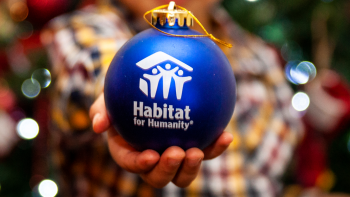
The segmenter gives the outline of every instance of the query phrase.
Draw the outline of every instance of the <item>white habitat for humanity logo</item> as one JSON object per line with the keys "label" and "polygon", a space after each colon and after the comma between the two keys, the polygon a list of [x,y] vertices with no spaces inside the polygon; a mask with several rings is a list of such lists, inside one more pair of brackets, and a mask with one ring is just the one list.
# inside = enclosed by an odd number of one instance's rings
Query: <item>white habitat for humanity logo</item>
{"label": "white habitat for humanity logo", "polygon": [[[136,63],[137,66],[144,70],[148,70],[152,69],[152,74],[143,73],[143,78],[140,78],[139,84],[139,88],[147,97],[150,91],[151,99],[155,98],[159,83],[162,78],[163,82],[163,95],[164,99],[167,99],[169,94],[171,83],[175,82],[176,98],[181,101],[183,89],[185,83],[192,80],[192,76],[184,76],[184,69],[192,73],[193,68],[173,57],[163,52],[159,51],[147,57]],[[148,106],[143,101],[133,101],[133,113],[134,117],[133,122],[135,126],[163,129],[180,129],[186,131],[190,126],[194,124],[190,117],[190,113],[191,111],[190,106],[181,107],[177,107],[171,104],[164,103],[161,105],[154,103]],[[170,61],[177,65],[173,66],[168,63],[162,68],[159,64],[166,61]],[[148,80],[150,85],[148,87],[148,82],[145,80]]]}
{"label": "white habitat for humanity logo", "polygon": [[[146,74],[142,76],[146,79],[140,78],[139,87],[142,92],[148,97],[148,84],[146,78],[150,83],[150,92],[151,98],[155,98],[155,97],[160,79],[164,80],[163,81],[163,95],[164,99],[168,98],[171,82],[173,78],[175,83],[176,95],[177,99],[181,100],[182,95],[183,87],[186,82],[191,81],[192,77],[190,76],[183,76],[184,72],[179,67],[188,71],[192,72],[193,68],[184,63],[177,59],[163,52],[157,52],[136,63],[136,65],[144,70],[148,70],[152,68],[152,75]],[[158,65],[156,65],[169,60],[173,62],[179,66],[173,67],[169,64],[165,64],[165,69]]]}

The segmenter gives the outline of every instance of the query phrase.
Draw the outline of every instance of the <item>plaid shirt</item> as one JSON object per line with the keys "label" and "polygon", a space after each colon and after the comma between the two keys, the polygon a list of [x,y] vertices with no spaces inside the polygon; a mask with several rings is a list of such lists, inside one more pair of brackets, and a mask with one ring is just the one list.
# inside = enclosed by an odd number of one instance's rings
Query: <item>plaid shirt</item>
{"label": "plaid shirt", "polygon": [[233,134],[234,140],[226,151],[220,156],[212,160],[204,161],[198,176],[187,189],[181,189],[171,183],[162,189],[155,189],[144,182],[138,175],[127,172],[120,168],[111,158],[106,145],[105,134],[101,135],[94,134],[88,116],[88,109],[102,88],[106,71],[115,53],[128,39],[132,37],[132,33],[118,13],[106,8],[89,7],[68,15],[60,16],[51,22],[49,28],[43,32],[43,38],[47,37],[47,44],[52,60],[52,71],[55,78],[55,87],[52,99],[52,116],[53,122],[51,131],[52,159],[60,189],[60,195],[65,197],[74,196],[165,196],[169,197],[178,196],[235,196],[260,197],[279,196],[282,189],[281,178],[293,154],[293,150],[302,134],[302,127],[299,120],[292,116],[290,104],[292,92],[285,80],[275,52],[260,39],[246,32],[233,22],[225,11],[219,7],[213,15],[217,31],[221,33],[225,40],[233,44],[233,48],[222,48],[233,68],[237,82],[237,100],[234,114],[226,130]]}

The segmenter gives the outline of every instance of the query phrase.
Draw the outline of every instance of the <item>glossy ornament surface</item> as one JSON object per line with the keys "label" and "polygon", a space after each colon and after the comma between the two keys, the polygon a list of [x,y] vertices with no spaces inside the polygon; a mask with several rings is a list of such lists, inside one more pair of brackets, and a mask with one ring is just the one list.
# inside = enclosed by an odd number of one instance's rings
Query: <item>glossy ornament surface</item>
{"label": "glossy ornament surface", "polygon": [[[179,146],[185,150],[192,147],[203,149],[216,140],[221,134],[231,118],[234,108],[236,97],[236,87],[234,75],[228,60],[220,48],[210,38],[194,38],[169,36],[152,28],[138,34],[128,41],[118,52],[112,62],[106,75],[104,93],[108,114],[113,125],[119,134],[132,146],[138,150],[153,149],[160,152],[171,146]],[[199,33],[190,29],[185,24],[182,28],[176,23],[171,27],[167,23],[162,26],[158,23],[156,27],[163,31],[178,35],[198,35]]]}

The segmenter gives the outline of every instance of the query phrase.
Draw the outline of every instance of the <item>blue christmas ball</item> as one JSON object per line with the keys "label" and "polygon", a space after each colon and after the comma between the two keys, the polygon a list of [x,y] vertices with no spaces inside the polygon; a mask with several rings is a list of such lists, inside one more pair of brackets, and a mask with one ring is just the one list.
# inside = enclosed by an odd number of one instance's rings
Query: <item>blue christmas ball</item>
{"label": "blue christmas ball", "polygon": [[[215,141],[223,131],[232,116],[236,99],[236,85],[234,75],[228,60],[220,48],[210,39],[206,37],[197,38],[179,37],[170,36],[151,28],[138,34],[128,41],[116,54],[107,72],[104,91],[106,107],[111,121],[116,130],[131,146],[140,151],[147,149],[153,149],[161,153],[170,146],[179,146],[185,150],[194,147],[203,149]],[[157,25],[159,29],[168,33],[179,35],[199,35],[199,33],[186,27],[180,27],[176,25],[172,27]]]}

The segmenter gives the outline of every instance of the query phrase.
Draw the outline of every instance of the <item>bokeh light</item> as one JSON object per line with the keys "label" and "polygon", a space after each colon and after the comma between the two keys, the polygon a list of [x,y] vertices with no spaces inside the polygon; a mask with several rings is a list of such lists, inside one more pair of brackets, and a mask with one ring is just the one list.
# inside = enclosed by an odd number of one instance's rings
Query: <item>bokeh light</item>
{"label": "bokeh light", "polygon": [[273,43],[278,44],[284,41],[285,39],[285,29],[283,24],[278,22],[276,22],[262,27],[259,34],[261,35],[263,39]]}
{"label": "bokeh light", "polygon": [[304,84],[310,81],[315,78],[316,74],[317,73],[316,68],[313,63],[306,61],[298,62],[300,61],[292,61],[288,62],[285,68],[285,73],[286,77],[291,83],[299,85],[300,84]]}
{"label": "bokeh light", "polygon": [[8,48],[8,58],[9,62],[12,72],[18,76],[23,77],[27,76],[32,66],[30,61],[28,57],[25,53],[24,46],[20,43]]}
{"label": "bokeh light", "polygon": [[259,0],[257,0],[245,0],[249,2],[255,2]]}
{"label": "bokeh light", "polygon": [[23,22],[18,23],[17,33],[17,37],[21,39],[26,39],[30,37],[30,35],[31,37],[34,31],[34,28],[32,24],[30,22],[26,21],[21,21]]}
{"label": "bokeh light", "polygon": [[41,87],[44,88],[48,87],[50,85],[51,81],[51,75],[49,70],[47,69],[38,69],[34,71],[31,77],[33,84],[35,79],[37,81],[38,81]]}
{"label": "bokeh light", "polygon": [[295,94],[292,99],[292,105],[295,110],[300,111],[304,111],[308,108],[310,103],[310,99],[308,95],[305,93],[303,92],[299,92]]}
{"label": "bokeh light", "polygon": [[22,119],[17,125],[17,132],[19,136],[23,139],[28,140],[35,138],[38,135],[39,131],[39,127],[38,123],[34,120],[30,118],[24,118],[26,119]]}
{"label": "bokeh light", "polygon": [[13,20],[17,22],[22,21],[26,19],[28,15],[28,8],[26,4],[27,3],[21,2],[23,1],[19,1],[14,3],[10,6],[10,15]]}
{"label": "bokeh light", "polygon": [[24,81],[21,88],[22,92],[26,97],[30,98],[34,98],[38,96],[40,92],[41,88],[40,83],[35,79],[28,79]]}
{"label": "bokeh light", "polygon": [[298,84],[298,83],[294,81],[290,74],[291,74],[291,69],[297,67],[297,65],[301,62],[299,61],[290,61],[286,64],[285,69],[285,75],[288,81],[289,81],[294,84]]}
{"label": "bokeh light", "polygon": [[56,196],[58,192],[58,188],[56,183],[54,181],[47,179],[42,181],[41,181],[38,188],[39,194],[44,197],[52,197]]}

